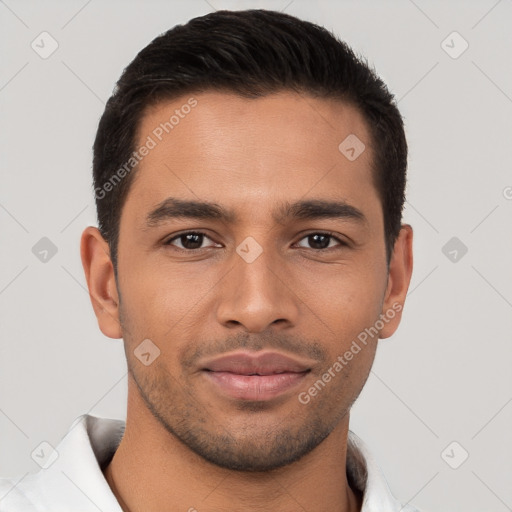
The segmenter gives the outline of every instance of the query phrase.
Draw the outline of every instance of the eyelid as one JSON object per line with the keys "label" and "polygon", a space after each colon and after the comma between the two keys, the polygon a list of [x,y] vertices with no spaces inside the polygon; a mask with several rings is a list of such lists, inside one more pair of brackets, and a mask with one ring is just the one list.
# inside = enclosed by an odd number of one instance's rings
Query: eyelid
{"label": "eyelid", "polygon": [[[309,236],[316,234],[325,235],[336,240],[339,244],[340,247],[349,247],[349,242],[342,238],[338,233],[330,231],[320,230],[311,230],[311,231],[301,235],[301,236],[296,243],[300,242],[300,241]],[[310,249],[316,252],[320,252],[324,251],[324,252],[330,249],[334,249],[336,247],[330,247],[325,249]]]}
{"label": "eyelid", "polygon": [[[346,247],[350,244],[336,233],[331,231],[310,230],[309,232],[301,234],[300,238],[296,241],[294,245],[298,244],[301,241],[309,236],[316,234],[327,236],[337,241],[338,242],[338,246],[321,249],[315,249],[303,247],[298,247],[301,249],[309,249],[315,252],[325,252],[330,249],[334,249],[337,247]],[[201,230],[188,230],[175,234],[170,238],[163,242],[163,245],[172,246],[178,250],[191,253],[207,249],[211,247],[204,247],[193,249],[186,249],[173,245],[172,242],[183,236],[190,234],[198,234],[203,236],[216,244],[219,244],[205,232]]]}
{"label": "eyelid", "polygon": [[173,245],[170,243],[184,236],[190,234],[195,234],[202,235],[210,240],[216,244],[219,244],[214,239],[205,232],[201,230],[188,230],[172,235],[169,239],[164,240],[163,245],[171,245],[177,249],[188,252],[200,251],[209,247],[204,247],[196,249],[185,249]]}

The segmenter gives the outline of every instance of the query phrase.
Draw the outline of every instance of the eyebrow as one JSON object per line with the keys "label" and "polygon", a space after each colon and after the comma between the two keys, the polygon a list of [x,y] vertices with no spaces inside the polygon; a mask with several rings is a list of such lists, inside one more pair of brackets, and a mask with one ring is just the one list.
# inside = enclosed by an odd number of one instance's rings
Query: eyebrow
{"label": "eyebrow", "polygon": [[[187,219],[218,220],[233,224],[237,219],[235,212],[227,209],[215,203],[181,199],[169,197],[157,205],[146,217],[146,228],[155,227],[168,220],[175,219]],[[303,200],[292,203],[287,202],[280,206],[273,214],[274,220],[280,223],[293,219],[307,220],[326,219],[341,219],[367,223],[367,219],[361,210],[343,201],[313,199],[311,200]]]}

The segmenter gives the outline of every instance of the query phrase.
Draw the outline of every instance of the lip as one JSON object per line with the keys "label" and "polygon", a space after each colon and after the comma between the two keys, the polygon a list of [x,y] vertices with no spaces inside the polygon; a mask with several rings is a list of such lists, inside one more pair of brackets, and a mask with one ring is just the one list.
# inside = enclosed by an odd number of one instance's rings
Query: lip
{"label": "lip", "polygon": [[247,400],[260,401],[269,400],[289,391],[300,384],[311,369],[312,364],[307,361],[299,360],[277,352],[265,352],[256,354],[249,352],[238,352],[219,357],[204,363],[202,369],[205,376],[215,387],[220,392],[238,400]]}
{"label": "lip", "polygon": [[306,361],[302,361],[280,353],[267,351],[262,353],[246,352],[238,352],[224,355],[205,362],[201,365],[202,369],[214,372],[228,372],[243,375],[251,375],[255,374],[264,375],[269,375],[288,372],[291,373],[297,373],[309,370],[312,366],[310,362]]}

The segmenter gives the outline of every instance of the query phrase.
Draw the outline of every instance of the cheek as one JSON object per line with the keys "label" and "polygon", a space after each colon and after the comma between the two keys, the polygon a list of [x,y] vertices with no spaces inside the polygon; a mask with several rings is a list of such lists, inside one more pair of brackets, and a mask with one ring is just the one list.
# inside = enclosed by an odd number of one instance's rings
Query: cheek
{"label": "cheek", "polygon": [[[309,331],[314,325],[312,333],[330,339],[336,338],[337,348],[341,347],[367,327],[373,324],[379,316],[385,291],[385,267],[377,268],[373,265],[365,265],[361,261],[357,266],[352,262],[320,266],[294,273],[294,290],[302,301],[303,316],[311,326]],[[309,330],[305,322],[302,329]]]}
{"label": "cheek", "polygon": [[123,273],[119,283],[122,300],[122,305],[124,324],[137,338],[150,338],[160,345],[165,346],[171,338],[175,347],[179,344],[180,340],[187,337],[188,324],[197,325],[197,316],[200,315],[205,321],[204,312],[200,312],[204,305],[205,301],[218,281],[205,269],[200,269],[201,263],[185,265],[173,265],[172,269],[165,261],[153,262],[149,261],[132,262],[129,266],[138,270]]}
{"label": "cheek", "polygon": [[[211,314],[222,301],[230,298],[227,294],[232,293],[232,286],[223,291],[230,265],[213,264],[205,260],[185,263],[172,262],[160,252],[148,255],[126,242],[120,249],[119,268],[120,284],[125,322],[138,340],[148,338],[167,343],[172,338],[174,347],[215,319]],[[379,258],[376,251],[366,250],[358,254],[352,254],[344,261],[329,264],[311,261],[295,260],[286,265],[279,265],[280,276],[289,288],[290,300],[295,301],[301,312],[297,326],[304,335],[314,338],[333,341],[335,350],[341,349],[364,329],[374,323],[379,314],[385,289],[385,263],[376,265]]]}
{"label": "cheek", "polygon": [[348,279],[343,282],[344,286],[339,293],[330,295],[330,301],[323,302],[324,307],[321,311],[322,323],[317,322],[321,330],[312,335],[320,338],[329,354],[326,362],[319,375],[320,379],[328,380],[327,390],[324,397],[326,401],[325,408],[334,410],[347,408],[356,399],[365,383],[374,360],[378,339],[378,334],[374,327],[381,312],[381,298],[383,294],[383,287],[376,285],[375,279],[366,281],[367,285],[363,286],[363,280],[354,278],[354,284]]}

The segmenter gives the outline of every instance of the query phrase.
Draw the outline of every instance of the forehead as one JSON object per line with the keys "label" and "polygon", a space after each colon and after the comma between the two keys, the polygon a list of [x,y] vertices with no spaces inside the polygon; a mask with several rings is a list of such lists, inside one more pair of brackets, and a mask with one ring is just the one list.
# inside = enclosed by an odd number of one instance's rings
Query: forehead
{"label": "forehead", "polygon": [[[140,209],[148,209],[171,196],[220,203],[253,216],[262,209],[265,202],[289,202],[301,197],[340,199],[358,203],[379,202],[372,180],[372,147],[366,123],[360,113],[355,107],[338,100],[317,99],[291,92],[284,92],[249,100],[223,91],[187,95],[171,101],[163,101],[146,110],[139,127],[136,148],[148,147],[138,166],[126,205],[131,202]],[[362,153],[354,160],[354,152],[358,153],[363,149]]]}

